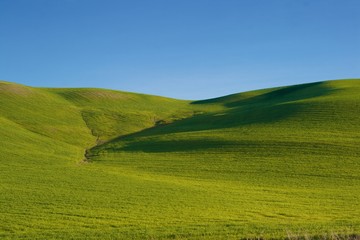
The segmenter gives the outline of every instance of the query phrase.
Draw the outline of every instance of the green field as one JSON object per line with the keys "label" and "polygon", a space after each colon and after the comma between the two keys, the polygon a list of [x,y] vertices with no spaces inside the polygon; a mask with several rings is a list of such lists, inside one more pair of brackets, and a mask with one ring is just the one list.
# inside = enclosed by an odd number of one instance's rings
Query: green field
{"label": "green field", "polygon": [[59,89],[35,88],[0,81],[0,239],[241,239],[245,238],[282,239],[311,238],[334,239],[360,238],[360,79],[321,82],[247,92],[204,101],[186,101],[133,93],[99,89]]}

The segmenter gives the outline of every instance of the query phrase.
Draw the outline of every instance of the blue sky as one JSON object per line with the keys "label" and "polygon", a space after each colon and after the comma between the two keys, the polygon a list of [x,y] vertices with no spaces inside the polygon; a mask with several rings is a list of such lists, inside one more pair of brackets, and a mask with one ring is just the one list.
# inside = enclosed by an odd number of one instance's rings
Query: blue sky
{"label": "blue sky", "polygon": [[153,94],[185,99],[204,99],[253,89],[332,79],[360,77],[360,0],[127,0],[0,0],[0,79],[35,86],[60,87],[100,87]]}

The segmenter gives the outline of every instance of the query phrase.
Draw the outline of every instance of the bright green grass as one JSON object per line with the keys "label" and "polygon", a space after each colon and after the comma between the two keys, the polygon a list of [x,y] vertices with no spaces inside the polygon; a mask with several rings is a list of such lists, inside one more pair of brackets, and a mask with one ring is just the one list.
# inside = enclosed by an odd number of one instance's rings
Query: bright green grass
{"label": "bright green grass", "polygon": [[[341,80],[256,91],[196,102],[184,101],[153,96],[99,89],[38,89],[0,81],[0,131],[2,138],[0,149],[0,238],[80,239],[220,239],[305,237],[335,238],[360,233],[360,80]],[[86,148],[88,160],[82,162]]]}

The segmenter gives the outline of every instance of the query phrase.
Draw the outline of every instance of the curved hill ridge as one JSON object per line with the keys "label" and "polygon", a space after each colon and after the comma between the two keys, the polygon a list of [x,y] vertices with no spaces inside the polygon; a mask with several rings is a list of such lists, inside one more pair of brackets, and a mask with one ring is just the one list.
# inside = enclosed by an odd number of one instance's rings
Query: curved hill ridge
{"label": "curved hill ridge", "polygon": [[0,149],[0,223],[0,238],[68,238],[110,239],[123,238],[144,239],[192,238],[196,239],[281,238],[288,237],[290,233],[304,237],[336,234],[340,236],[360,235],[360,198],[358,194],[360,188],[360,79],[320,82],[246,92],[203,101],[186,101],[141,94],[101,89],[65,89],[33,88],[14,83],[0,82],[0,131],[2,138]]}

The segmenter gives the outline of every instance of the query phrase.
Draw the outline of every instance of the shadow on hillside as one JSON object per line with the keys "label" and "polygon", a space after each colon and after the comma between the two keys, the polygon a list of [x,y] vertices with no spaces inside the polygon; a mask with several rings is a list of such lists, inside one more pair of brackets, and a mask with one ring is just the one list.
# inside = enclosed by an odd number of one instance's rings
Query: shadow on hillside
{"label": "shadow on hillside", "polygon": [[236,142],[229,141],[213,140],[203,138],[205,139],[193,140],[172,140],[168,141],[164,140],[156,140],[152,139],[128,144],[122,147],[117,148],[117,147],[112,148],[112,151],[138,151],[152,153],[173,152],[194,151],[205,150],[213,148],[216,148],[220,146],[230,145],[234,145]]}
{"label": "shadow on hillside", "polygon": [[[189,118],[177,121],[167,125],[162,125],[151,128],[135,133],[119,137],[108,142],[111,146],[118,141],[130,141],[135,138],[139,137],[154,136],[175,133],[222,129],[245,126],[252,124],[265,124],[277,122],[288,118],[295,115],[304,108],[311,107],[311,103],[301,103],[296,101],[308,99],[327,95],[331,93],[335,90],[326,86],[321,82],[286,87],[278,89],[256,96],[243,99],[242,94],[232,95],[225,100],[227,97],[209,100],[193,102],[192,104],[210,104],[219,103],[224,105],[228,108],[223,112],[207,113],[193,116]],[[146,144],[142,144],[135,146],[128,145],[122,150],[146,150],[148,142]],[[156,149],[169,148],[173,146],[167,146],[167,143],[155,141]],[[184,141],[174,145],[174,148],[189,148],[188,144]],[[213,143],[205,141],[201,148],[206,148],[206,143],[211,147]],[[149,145],[148,151],[156,151],[151,150]],[[190,146],[194,147],[190,142]]]}
{"label": "shadow on hillside", "polygon": [[222,103],[228,107],[235,107],[241,105],[250,104],[255,103],[261,101],[273,101],[280,102],[289,101],[293,101],[311,98],[322,96],[327,94],[331,91],[334,91],[331,88],[324,86],[324,82],[317,82],[311,83],[303,84],[280,88],[268,89],[270,91],[265,93],[257,95],[253,97],[247,97],[246,93],[234,94],[218,98],[196,101],[190,103],[198,105]]}

